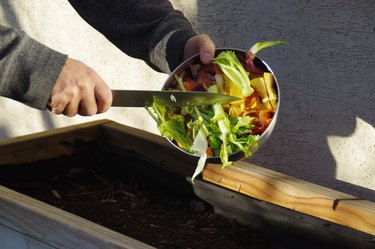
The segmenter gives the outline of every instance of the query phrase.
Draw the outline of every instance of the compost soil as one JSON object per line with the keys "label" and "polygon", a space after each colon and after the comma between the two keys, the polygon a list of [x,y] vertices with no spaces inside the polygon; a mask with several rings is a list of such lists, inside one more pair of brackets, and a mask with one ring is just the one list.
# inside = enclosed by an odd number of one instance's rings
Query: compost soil
{"label": "compost soil", "polygon": [[250,227],[239,224],[235,221],[229,220],[214,212],[213,207],[200,199],[193,193],[190,182],[182,177],[150,166],[150,162],[145,162],[135,157],[111,154],[89,150],[68,156],[30,163],[0,167],[0,184],[82,217],[113,230],[158,248],[198,248],[233,248],[237,249],[248,248],[278,248],[275,243],[264,235],[254,232]]}

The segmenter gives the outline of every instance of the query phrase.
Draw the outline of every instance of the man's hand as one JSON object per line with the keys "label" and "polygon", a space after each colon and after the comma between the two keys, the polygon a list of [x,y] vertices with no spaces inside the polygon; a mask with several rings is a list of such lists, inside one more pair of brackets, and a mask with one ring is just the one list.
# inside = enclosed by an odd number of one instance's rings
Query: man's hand
{"label": "man's hand", "polygon": [[214,43],[207,34],[200,34],[195,36],[194,36],[187,40],[184,50],[184,58],[185,60],[189,58],[195,54],[199,53],[200,55],[201,62],[204,64],[209,64],[214,56],[216,47]]}
{"label": "man's hand", "polygon": [[60,74],[52,91],[48,102],[49,110],[55,114],[63,114],[70,117],[74,116],[78,114],[85,116],[90,116],[99,113],[107,112],[112,103],[112,94],[111,90],[95,71],[83,63],[79,61],[68,58]]}

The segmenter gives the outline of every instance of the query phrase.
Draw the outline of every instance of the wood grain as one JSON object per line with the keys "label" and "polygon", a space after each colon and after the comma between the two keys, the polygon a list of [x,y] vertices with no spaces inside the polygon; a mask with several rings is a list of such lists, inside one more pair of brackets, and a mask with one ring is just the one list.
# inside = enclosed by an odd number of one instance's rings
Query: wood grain
{"label": "wood grain", "polygon": [[[375,236],[375,203],[357,198],[353,196],[328,188],[242,161],[222,170],[220,165],[208,164],[202,174],[204,180],[234,191],[242,195],[247,196],[291,210],[328,221]],[[78,140],[87,141],[97,141],[102,148],[148,160],[154,165],[185,176],[191,176],[197,163],[195,158],[190,157],[173,147],[165,138],[108,120],[100,120],[87,123],[11,139],[0,141],[0,163],[19,163],[50,158],[73,152],[76,148],[66,145]],[[0,186],[0,224],[21,233],[32,235],[34,226],[39,227],[35,231],[36,237],[43,242],[49,232],[58,237],[55,226],[60,227],[59,231],[65,231],[60,235],[68,237],[78,229],[81,236],[88,236],[90,241],[95,237],[103,238],[101,228],[84,220],[23,195]],[[110,236],[114,236],[110,231],[104,230]]]}
{"label": "wood grain", "polygon": [[227,167],[223,171],[220,165],[208,164],[203,172],[203,179],[213,183],[249,196],[299,212],[337,223],[375,236],[375,203],[366,200],[362,200],[350,195],[315,184],[298,179],[273,171],[244,162],[239,162],[234,166]]}
{"label": "wood grain", "polygon": [[15,248],[19,249],[23,248],[32,249],[54,249],[54,248],[42,242],[25,235],[17,231],[15,231],[5,226],[1,225],[0,226],[0,236],[1,240],[0,245],[2,249],[15,249]]}
{"label": "wood grain", "polygon": [[4,187],[0,185],[0,224],[19,234],[11,239],[13,244],[22,243],[21,239],[33,238],[33,241],[39,241],[47,246],[48,245],[52,248],[63,248],[72,249],[81,248],[100,249],[104,248],[109,249],[131,249],[135,248],[146,249],[151,249],[152,247],[141,242],[116,232],[77,216],[34,199]]}
{"label": "wood grain", "polygon": [[102,120],[94,121],[51,130],[13,138],[0,140],[0,164],[9,164],[24,163],[47,159],[64,155],[69,155],[77,149],[73,146],[76,141],[92,141],[100,138],[101,125],[114,121],[104,119]]}
{"label": "wood grain", "polygon": [[163,137],[144,131],[134,128],[122,125],[113,121],[112,123],[107,123],[102,125],[103,136],[107,144],[107,148],[113,149],[120,153],[126,153],[130,156],[137,156],[142,158],[142,160],[149,160],[152,164],[157,165],[180,175],[189,176],[193,174],[197,163],[197,158],[188,156],[184,153],[178,150],[173,146]]}

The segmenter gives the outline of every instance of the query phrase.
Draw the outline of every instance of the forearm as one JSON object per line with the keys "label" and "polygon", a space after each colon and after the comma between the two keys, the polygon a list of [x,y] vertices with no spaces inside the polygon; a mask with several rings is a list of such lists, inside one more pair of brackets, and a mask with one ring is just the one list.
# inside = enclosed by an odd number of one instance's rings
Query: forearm
{"label": "forearm", "polygon": [[0,96],[7,97],[18,101],[35,108],[43,110],[46,109],[49,96],[63,66],[67,58],[67,56],[57,52],[39,43],[20,31],[0,25]]}
{"label": "forearm", "polygon": [[104,35],[115,45],[124,52],[130,56],[144,60],[150,66],[159,71],[170,73],[174,69],[182,62],[184,46],[188,38],[196,35],[188,21],[181,12],[174,9],[170,2],[163,0],[72,0],[68,0],[81,16],[85,20],[96,29]]}

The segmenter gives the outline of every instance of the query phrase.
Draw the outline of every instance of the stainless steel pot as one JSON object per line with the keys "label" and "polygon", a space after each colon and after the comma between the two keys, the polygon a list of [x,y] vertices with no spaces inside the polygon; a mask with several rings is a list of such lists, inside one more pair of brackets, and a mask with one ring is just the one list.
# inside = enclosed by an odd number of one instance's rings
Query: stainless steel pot
{"label": "stainless steel pot", "polygon": [[[254,64],[261,68],[266,72],[270,72],[274,76],[275,82],[275,89],[278,97],[277,102],[277,107],[274,114],[273,118],[271,122],[265,131],[260,135],[257,146],[251,147],[251,152],[254,153],[267,141],[274,129],[278,116],[279,109],[280,105],[280,90],[277,78],[270,67],[264,61],[257,57],[254,58]],[[199,54],[196,54],[179,65],[170,75],[165,82],[162,89],[167,89],[172,87],[175,81],[174,75],[181,75],[181,73],[187,70],[190,70],[190,65],[201,63],[199,58]],[[233,51],[237,54],[245,56],[246,52],[245,50],[229,48],[217,48],[215,56],[219,54],[220,52],[229,50]],[[229,161],[237,161],[245,158],[244,152],[237,152],[229,155]],[[216,156],[206,158],[208,163],[221,164],[220,157]],[[187,152],[178,147],[174,142],[169,139],[168,140],[172,145],[185,154],[192,157],[199,158],[198,156]]]}

